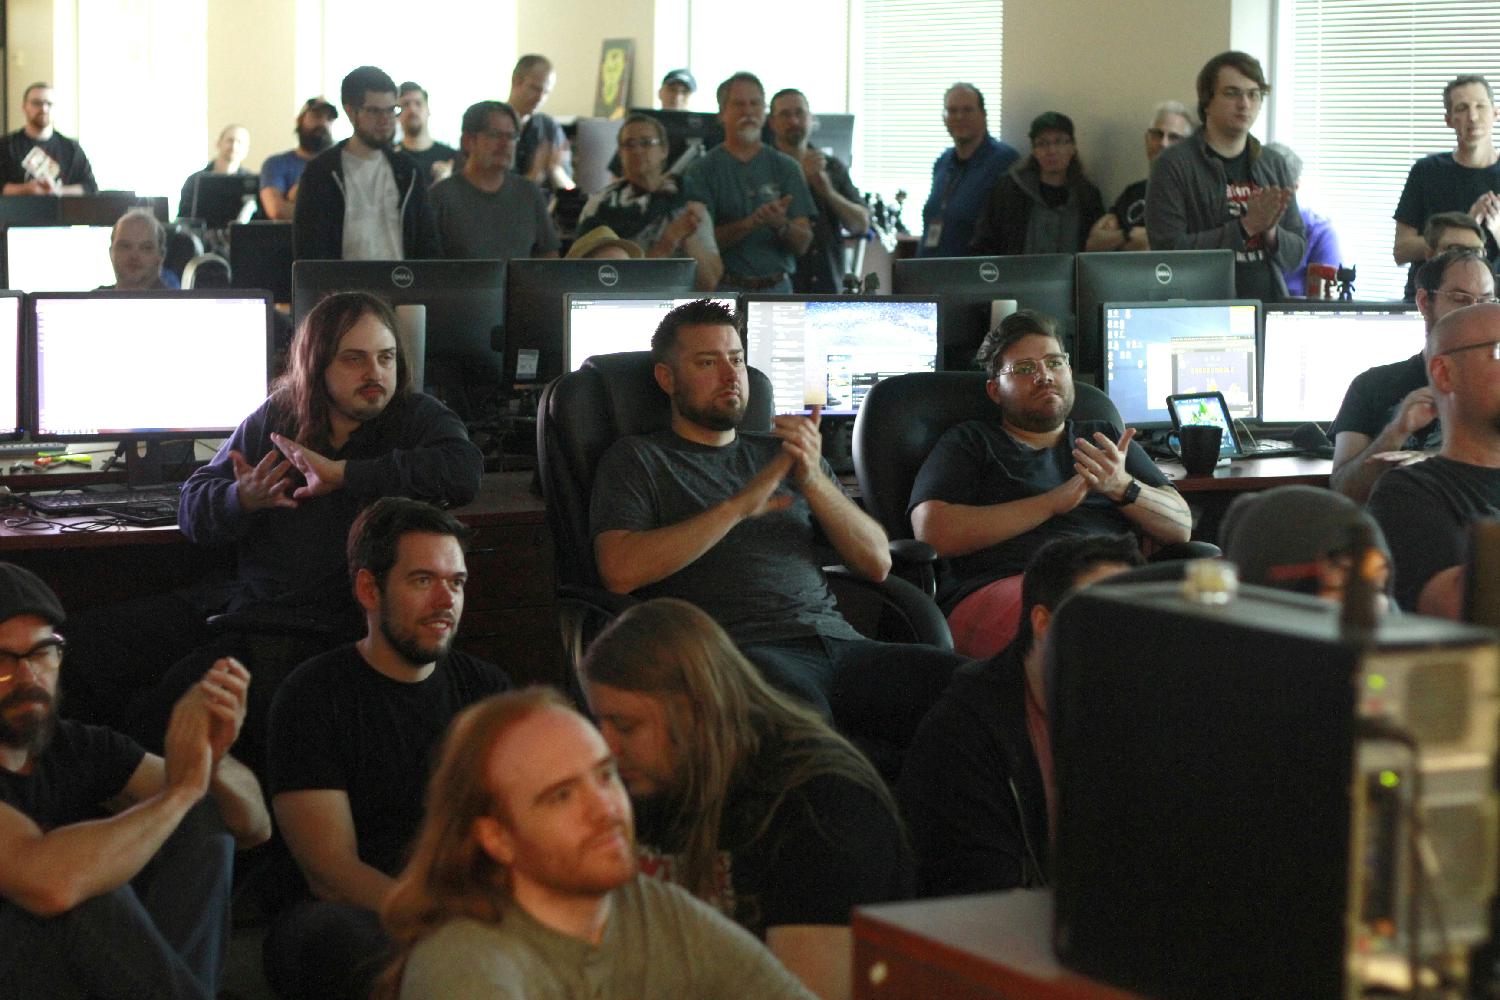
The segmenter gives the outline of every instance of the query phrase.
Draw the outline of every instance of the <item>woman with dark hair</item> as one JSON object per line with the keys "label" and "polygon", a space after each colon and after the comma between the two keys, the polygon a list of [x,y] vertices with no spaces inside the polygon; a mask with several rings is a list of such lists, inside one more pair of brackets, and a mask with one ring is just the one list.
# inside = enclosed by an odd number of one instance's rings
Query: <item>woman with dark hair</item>
{"label": "woman with dark hair", "polygon": [[1085,175],[1076,151],[1074,124],[1069,116],[1051,110],[1034,118],[1029,131],[1031,153],[998,181],[992,190],[977,223],[969,251],[972,255],[1003,255],[1082,252],[1090,230],[1105,211],[1100,191]]}

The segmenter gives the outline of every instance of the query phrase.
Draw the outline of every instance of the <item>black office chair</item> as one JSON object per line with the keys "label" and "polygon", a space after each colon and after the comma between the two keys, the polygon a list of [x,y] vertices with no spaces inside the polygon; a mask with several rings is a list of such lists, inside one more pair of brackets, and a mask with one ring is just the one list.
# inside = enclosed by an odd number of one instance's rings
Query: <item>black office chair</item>
{"label": "black office chair", "polygon": [[[670,426],[670,402],[654,381],[650,352],[629,352],[588,358],[580,369],[552,381],[543,392],[538,411],[538,472],[547,501],[547,517],[553,540],[564,648],[575,667],[596,630],[635,601],[606,591],[596,569],[588,519],[594,472],[605,451],[619,437],[653,432]],[[953,644],[944,618],[933,602],[905,581],[893,576],[877,585],[841,567],[826,567],[842,609],[855,627],[881,640],[926,642],[950,650]],[[765,375],[750,368],[750,404],[741,428],[750,431],[767,431],[771,425],[773,391]],[[862,603],[870,614],[849,615],[849,606]],[[876,611],[859,598],[878,597]]]}
{"label": "black office chair", "polygon": [[186,290],[197,288],[227,289],[231,287],[231,271],[229,263],[225,258],[215,253],[202,253],[188,261],[181,272],[181,287]]}

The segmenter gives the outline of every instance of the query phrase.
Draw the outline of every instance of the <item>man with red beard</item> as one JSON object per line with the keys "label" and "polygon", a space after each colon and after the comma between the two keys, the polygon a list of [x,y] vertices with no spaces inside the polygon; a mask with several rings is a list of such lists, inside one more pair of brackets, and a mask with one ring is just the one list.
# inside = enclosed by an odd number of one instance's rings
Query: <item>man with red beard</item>
{"label": "man with red beard", "polygon": [[631,807],[613,756],[598,731],[551,690],[537,687],[485,700],[464,713],[453,725],[428,793],[428,814],[410,864],[398,880],[384,911],[386,925],[401,947],[390,975],[390,995],[409,1000],[434,997],[648,997],[660,1000],[718,997],[813,999],[810,995],[751,935],[677,887],[637,873]]}
{"label": "man with red beard", "polygon": [[946,431],[926,460],[915,481],[909,507],[914,533],[951,563],[940,586],[939,602],[949,612],[957,649],[975,656],[990,656],[999,649],[961,646],[961,632],[971,610],[986,622],[994,617],[990,601],[1002,595],[984,590],[1004,583],[1012,621],[1019,612],[1020,576],[1031,556],[1047,541],[1064,535],[1140,531],[1162,544],[1187,542],[1192,529],[1188,505],[1127,431],[1102,422],[1070,420],[1075,396],[1070,367],[1049,317],[1027,309],[1011,314],[987,336],[975,359],[990,375],[985,390],[998,407],[998,419],[969,421]]}
{"label": "man with red beard", "polygon": [[0,980],[8,997],[212,998],[227,954],[233,842],[246,847],[265,841],[271,826],[254,776],[227,754],[243,721],[249,674],[235,660],[221,659],[178,701],[171,715],[164,758],[148,753],[119,733],[55,717],[64,640],[55,630],[66,617],[56,597],[42,580],[22,567],[0,562],[0,941]]}
{"label": "man with red beard", "polygon": [[355,522],[348,539],[348,571],[366,620],[365,637],[304,662],[281,686],[273,704],[268,755],[268,785],[279,827],[306,880],[308,890],[276,916],[264,950],[267,977],[281,997],[365,997],[387,947],[376,914],[421,823],[423,791],[432,754],[452,718],[469,705],[511,686],[502,669],[451,648],[462,614],[467,576],[464,549],[471,532],[452,515],[426,503],[400,498],[383,498],[366,509]]}

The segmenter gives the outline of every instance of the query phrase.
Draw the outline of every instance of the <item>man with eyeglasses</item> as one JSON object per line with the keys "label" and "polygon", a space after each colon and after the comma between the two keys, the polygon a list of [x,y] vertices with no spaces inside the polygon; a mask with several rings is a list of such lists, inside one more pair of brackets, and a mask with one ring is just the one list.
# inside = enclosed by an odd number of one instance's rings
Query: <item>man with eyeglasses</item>
{"label": "man with eyeglasses", "polygon": [[520,127],[517,113],[506,103],[486,99],[471,106],[463,114],[460,145],[465,158],[460,172],[432,186],[431,200],[444,252],[451,259],[510,259],[518,257],[557,258],[560,243],[548,211],[547,198],[538,185],[512,170]]}
{"label": "man with eyeglasses", "polygon": [[393,147],[396,117],[400,114],[395,83],[388,74],[374,66],[360,66],[343,79],[340,98],[355,134],[317,156],[307,165],[300,180],[294,218],[294,248],[297,259],[395,260],[431,258],[443,256],[427,198],[427,180],[416,162]]}
{"label": "man with eyeglasses", "polygon": [[[1330,487],[1363,504],[1383,474],[1397,464],[1423,457],[1441,445],[1442,436],[1433,389],[1429,387],[1427,362],[1420,351],[1407,360],[1371,368],[1353,380],[1329,432],[1335,443]],[[1445,251],[1425,263],[1419,272],[1416,298],[1429,338],[1437,324],[1448,314],[1476,303],[1494,302],[1495,285],[1491,269],[1476,249],[1462,247]]]}
{"label": "man with eyeglasses", "polygon": [[1031,310],[1019,310],[987,335],[975,359],[989,374],[985,392],[998,408],[997,419],[971,420],[949,429],[939,440],[916,477],[908,508],[916,537],[931,544],[949,564],[940,582],[939,603],[948,612],[958,651],[976,657],[997,654],[1019,619],[1020,576],[1030,558],[1049,540],[1067,535],[1137,531],[1165,545],[1188,542],[1192,519],[1186,503],[1132,436],[1105,422],[1071,419],[1075,395],[1068,355],[1062,351],[1052,318]]}
{"label": "man with eyeglasses", "polygon": [[707,206],[687,199],[675,177],[665,171],[669,143],[664,125],[653,115],[637,112],[626,116],[617,135],[621,177],[590,197],[580,216],[576,230],[582,236],[599,227],[607,226],[622,238],[634,241],[652,258],[691,256],[698,262],[695,287],[702,292],[715,289],[723,269]]}
{"label": "man with eyeglasses", "polygon": [[1454,211],[1465,213],[1481,226],[1487,255],[1493,258],[1500,249],[1495,237],[1500,230],[1500,157],[1494,147],[1493,130],[1497,114],[1492,89],[1485,76],[1474,74],[1460,75],[1443,87],[1444,120],[1455,136],[1454,150],[1426,155],[1412,166],[1393,216],[1396,227],[1392,253],[1397,264],[1413,264],[1413,272],[1430,254],[1422,233],[1427,222],[1435,213]]}
{"label": "man with eyeglasses", "polygon": [[773,95],[770,104],[770,126],[776,149],[798,162],[819,210],[813,221],[813,240],[807,251],[799,257],[793,277],[794,292],[832,294],[842,292],[845,272],[843,230],[862,239],[870,228],[870,216],[845,164],[832,154],[810,146],[809,137],[818,125],[806,97],[799,89],[786,88]]}
{"label": "man with eyeglasses", "polygon": [[1244,52],[1228,51],[1209,59],[1197,77],[1198,113],[1203,126],[1193,137],[1163,152],[1152,166],[1147,195],[1146,226],[1152,250],[1233,249],[1236,256],[1236,296],[1278,302],[1288,295],[1284,273],[1295,269],[1306,249],[1306,237],[1295,194],[1295,183],[1283,158],[1250,135],[1270,88],[1259,61]]}
{"label": "man with eyeglasses", "polygon": [[8,997],[213,998],[227,954],[233,849],[263,843],[272,831],[258,784],[249,771],[228,755],[244,717],[249,674],[233,659],[220,659],[174,707],[160,758],[114,731],[57,718],[58,680],[65,641],[54,631],[66,619],[61,604],[42,579],[14,564],[0,563],[0,941],[0,980]]}
{"label": "man with eyeglasses", "polygon": [[1437,456],[1392,470],[1378,481],[1368,506],[1390,545],[1395,577],[1395,597],[1403,609],[1458,619],[1462,612],[1469,527],[1476,521],[1500,516],[1500,305],[1492,299],[1455,310],[1440,319],[1429,334],[1424,354],[1435,407],[1443,425],[1443,443]]}
{"label": "man with eyeglasses", "polygon": [[1017,150],[989,134],[983,93],[972,84],[958,81],[949,87],[943,98],[943,121],[955,145],[943,152],[934,163],[930,193],[922,211],[923,233],[917,255],[928,257],[954,257],[966,255],[976,224],[988,196],[1000,179],[1021,157]]}
{"label": "man with eyeglasses", "polygon": [[55,94],[49,83],[38,82],[29,85],[23,93],[24,126],[0,141],[0,193],[7,195],[80,195],[97,193],[98,187],[90,162],[78,142],[55,131],[52,121]]}
{"label": "man with eyeglasses", "polygon": [[1449,249],[1472,249],[1488,262],[1491,258],[1486,248],[1486,230],[1465,211],[1449,211],[1436,213],[1428,218],[1422,230],[1422,237],[1427,250],[1421,261],[1415,262],[1409,270],[1403,297],[1405,301],[1412,302],[1416,301],[1417,279],[1422,263]]}
{"label": "man with eyeglasses", "polygon": [[[1145,205],[1147,181],[1143,179],[1126,187],[1108,212],[1095,223],[1089,234],[1085,247],[1085,251],[1141,251],[1150,249],[1145,224]],[[1149,165],[1154,163],[1161,152],[1189,138],[1193,131],[1187,107],[1179,101],[1169,100],[1158,105],[1144,134],[1145,150]]]}

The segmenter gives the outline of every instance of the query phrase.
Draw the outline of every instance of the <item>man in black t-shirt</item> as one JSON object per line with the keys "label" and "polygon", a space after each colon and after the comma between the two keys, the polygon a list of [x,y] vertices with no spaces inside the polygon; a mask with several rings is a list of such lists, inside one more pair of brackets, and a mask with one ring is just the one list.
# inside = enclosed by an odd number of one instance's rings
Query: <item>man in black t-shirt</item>
{"label": "man in black t-shirt", "polygon": [[402,137],[396,148],[418,162],[428,186],[451,175],[458,151],[452,147],[433,139],[428,130],[429,114],[427,91],[415,82],[407,81],[400,84],[398,92],[398,103],[401,108],[399,119]]}
{"label": "man in black t-shirt", "polygon": [[[1420,350],[1409,359],[1368,369],[1352,381],[1329,433],[1335,442],[1330,487],[1364,504],[1381,475],[1396,464],[1440,447],[1442,436],[1434,394],[1429,387],[1427,364]],[[1418,273],[1417,303],[1429,337],[1436,323],[1451,312],[1478,302],[1493,301],[1495,287],[1492,272],[1481,256],[1470,248],[1446,251],[1426,262]]]}
{"label": "man in black t-shirt", "polygon": [[387,943],[379,927],[378,910],[421,823],[424,788],[431,756],[452,718],[468,705],[511,686],[501,669],[450,648],[463,610],[467,528],[452,515],[419,501],[391,497],[378,500],[360,515],[349,533],[349,568],[355,594],[366,615],[367,635],[304,663],[279,687],[272,709],[268,762],[271,802],[284,838],[312,893],[279,913],[265,945],[266,975],[282,996],[365,997]]}
{"label": "man in black t-shirt", "polygon": [[1429,336],[1425,354],[1429,381],[1443,427],[1443,443],[1438,456],[1390,471],[1379,479],[1368,506],[1389,542],[1394,568],[1396,599],[1402,608],[1457,619],[1462,612],[1469,528],[1475,521],[1500,515],[1500,358],[1500,305],[1492,301],[1456,310],[1437,322]]}
{"label": "man in black t-shirt", "polygon": [[214,998],[227,952],[233,844],[256,845],[270,836],[270,822],[254,775],[227,754],[243,722],[249,675],[235,660],[220,660],[175,704],[167,732],[164,757],[149,754],[118,732],[56,718],[63,638],[54,631],[65,619],[60,602],[43,581],[20,566],[0,562],[0,942],[0,992],[13,997]]}
{"label": "man in black t-shirt", "polygon": [[32,83],[23,94],[24,127],[6,136],[0,147],[0,193],[7,195],[66,195],[95,194],[99,190],[90,163],[77,141],[55,132],[52,124],[53,92],[48,83]]}
{"label": "man in black t-shirt", "polygon": [[[1140,251],[1150,249],[1145,226],[1145,213],[1147,181],[1143,179],[1127,186],[1121,193],[1112,207],[1092,226],[1084,250],[1089,251]],[[1179,101],[1169,100],[1158,105],[1144,134],[1145,150],[1149,166],[1165,150],[1189,138],[1193,131],[1188,108]]]}

